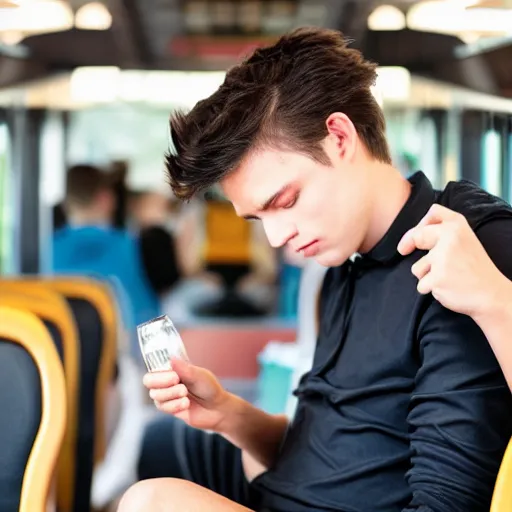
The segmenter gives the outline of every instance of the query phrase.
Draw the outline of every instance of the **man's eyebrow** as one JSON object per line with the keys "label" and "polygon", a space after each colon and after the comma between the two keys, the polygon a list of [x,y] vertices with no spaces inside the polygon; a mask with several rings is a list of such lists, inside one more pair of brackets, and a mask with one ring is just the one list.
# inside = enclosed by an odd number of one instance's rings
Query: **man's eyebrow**
{"label": "man's eyebrow", "polygon": [[[277,199],[289,189],[291,185],[287,184],[269,198],[263,204],[257,211],[265,211],[269,209]],[[247,220],[259,220],[259,217],[255,215],[244,215],[243,218]]]}

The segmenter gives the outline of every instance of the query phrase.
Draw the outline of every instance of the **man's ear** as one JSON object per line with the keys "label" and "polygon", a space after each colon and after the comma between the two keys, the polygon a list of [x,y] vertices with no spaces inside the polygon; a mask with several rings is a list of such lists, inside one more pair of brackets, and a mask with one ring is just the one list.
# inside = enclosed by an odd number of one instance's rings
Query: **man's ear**
{"label": "man's ear", "polygon": [[349,117],[340,112],[334,112],[327,118],[326,123],[328,134],[326,142],[328,147],[326,149],[332,158],[352,161],[356,153],[357,143],[357,133],[355,127]]}

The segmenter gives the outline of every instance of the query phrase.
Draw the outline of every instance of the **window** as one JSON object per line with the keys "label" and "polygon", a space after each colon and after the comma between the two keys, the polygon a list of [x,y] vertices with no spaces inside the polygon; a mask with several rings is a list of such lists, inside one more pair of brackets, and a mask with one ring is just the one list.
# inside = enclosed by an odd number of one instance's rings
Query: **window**
{"label": "window", "polygon": [[430,117],[425,117],[420,121],[419,128],[419,134],[421,139],[421,143],[419,149],[419,167],[430,180],[434,187],[439,188],[441,185],[440,169],[438,155],[439,150],[438,146],[437,129],[434,120]]}
{"label": "window", "polygon": [[8,129],[6,125],[0,122],[0,274],[10,273],[12,269],[13,247],[13,233],[12,224],[14,219],[12,214],[13,210],[13,206],[12,201],[14,196],[11,192],[11,177],[9,159],[9,151],[10,145]]}
{"label": "window", "polygon": [[490,193],[497,196],[501,196],[502,192],[502,155],[502,141],[499,132],[495,130],[488,130],[483,137],[482,166],[482,187]]}

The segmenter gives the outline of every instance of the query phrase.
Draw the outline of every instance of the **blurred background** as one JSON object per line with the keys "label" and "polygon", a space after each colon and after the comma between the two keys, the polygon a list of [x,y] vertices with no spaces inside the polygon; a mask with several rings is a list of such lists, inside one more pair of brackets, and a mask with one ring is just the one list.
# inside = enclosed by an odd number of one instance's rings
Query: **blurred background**
{"label": "blurred background", "polygon": [[[113,433],[132,397],[138,394],[144,367],[138,352],[135,325],[167,313],[180,331],[192,361],[213,370],[228,388],[272,412],[294,410],[290,390],[301,372],[309,366],[315,342],[316,299],[325,269],[269,246],[259,225],[239,219],[217,189],[209,190],[189,203],[177,202],[164,178],[163,157],[169,145],[168,117],[176,109],[188,109],[221,85],[226,70],[257,46],[273,43],[279,35],[298,26],[313,25],[342,30],[368,58],[380,64],[374,94],[384,110],[395,165],[406,175],[421,169],[438,188],[451,180],[466,178],[508,201],[512,200],[512,0],[143,0],[0,0],[0,306],[4,283],[50,282],[68,275],[107,286],[116,316],[117,395],[129,390],[124,406],[107,405]],[[97,459],[91,500],[98,509],[113,501],[132,476],[115,485],[108,470],[111,456]],[[77,341],[83,358],[89,342],[83,331]],[[147,420],[140,420],[135,443],[138,447]],[[124,355],[133,362],[133,373],[120,362]],[[133,388],[120,377],[133,374]],[[128,465],[136,465],[137,449]]]}

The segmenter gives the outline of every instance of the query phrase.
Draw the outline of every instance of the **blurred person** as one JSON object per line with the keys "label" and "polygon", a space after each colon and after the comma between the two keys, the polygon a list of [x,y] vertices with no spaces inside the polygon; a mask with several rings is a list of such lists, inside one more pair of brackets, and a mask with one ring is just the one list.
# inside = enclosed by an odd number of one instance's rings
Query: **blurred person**
{"label": "blurred person", "polygon": [[67,222],[66,217],[64,206],[62,202],[59,202],[52,207],[52,222],[53,232],[65,226]]}
{"label": "blurred person", "polygon": [[120,229],[126,228],[128,203],[128,189],[126,184],[128,173],[128,162],[121,160],[117,160],[112,162],[107,170],[110,178],[111,189],[115,197],[115,207],[112,213],[112,223],[113,227]]}
{"label": "blurred person", "polygon": [[167,195],[153,190],[139,190],[130,194],[129,208],[130,218],[134,223],[137,229],[152,226],[169,226],[171,222],[171,201]]}
{"label": "blurred person", "polygon": [[[336,31],[311,28],[284,35],[275,45],[255,51],[246,61],[230,70],[216,93],[196,105],[189,114],[176,113],[171,118],[172,152],[166,157],[170,182],[175,194],[183,200],[218,182],[240,216],[261,221],[272,246],[287,246],[329,268],[321,291],[319,333],[312,369],[302,377],[297,390],[298,403],[294,419],[270,415],[225,391],[211,372],[180,360],[173,360],[173,371],[148,374],[143,378],[158,409],[183,420],[179,447],[161,456],[172,460],[174,475],[191,480],[164,479],[139,482],[126,493],[119,507],[120,512],[185,510],[283,512],[339,511],[406,512],[488,512],[496,476],[512,430],[512,397],[498,363],[479,326],[469,317],[446,309],[430,295],[420,295],[410,267],[423,256],[418,251],[404,257],[396,250],[401,237],[417,224],[435,202],[464,214],[492,259],[507,277],[512,277],[512,210],[508,205],[468,182],[452,182],[442,191],[436,191],[421,171],[406,180],[391,163],[383,113],[370,90],[376,79],[376,65],[369,62]],[[184,428],[188,425],[214,434]]]}
{"label": "blurred person", "polygon": [[130,203],[130,212],[132,228],[137,234],[142,259],[147,276],[154,290],[160,297],[162,304],[162,310],[178,323],[193,320],[196,316],[195,312],[198,306],[208,300],[218,299],[222,294],[221,280],[214,274],[202,270],[201,247],[198,243],[202,227],[194,205],[188,205],[184,208],[171,208],[170,198],[159,192],[147,190],[133,193]]}
{"label": "blurred person", "polygon": [[[57,273],[99,276],[114,282],[126,298],[131,322],[138,324],[144,322],[158,315],[160,311],[158,298],[151,288],[144,272],[137,244],[134,238],[123,230],[112,227],[112,217],[116,207],[116,202],[108,174],[97,168],[89,165],[77,165],[70,168],[67,175],[66,192],[64,204],[68,224],[55,232],[52,244],[52,270]],[[139,349],[135,339],[132,339],[132,350],[140,361]]]}
{"label": "blurred person", "polygon": [[155,293],[160,296],[170,292],[180,279],[182,274],[181,266],[178,257],[174,235],[168,227],[170,215],[169,199],[165,195],[150,191],[143,191],[132,196],[130,209],[132,221],[137,232],[142,262],[148,279]]}
{"label": "blurred person", "polygon": [[403,236],[398,248],[399,252],[405,256],[416,250],[429,252],[413,265],[412,272],[418,279],[418,291],[422,294],[430,294],[445,307],[462,314],[470,315],[486,336],[504,372],[510,388],[512,389],[512,346],[510,342],[510,332],[512,332],[512,283],[493,262],[463,215],[438,205],[434,205],[418,225]]}

